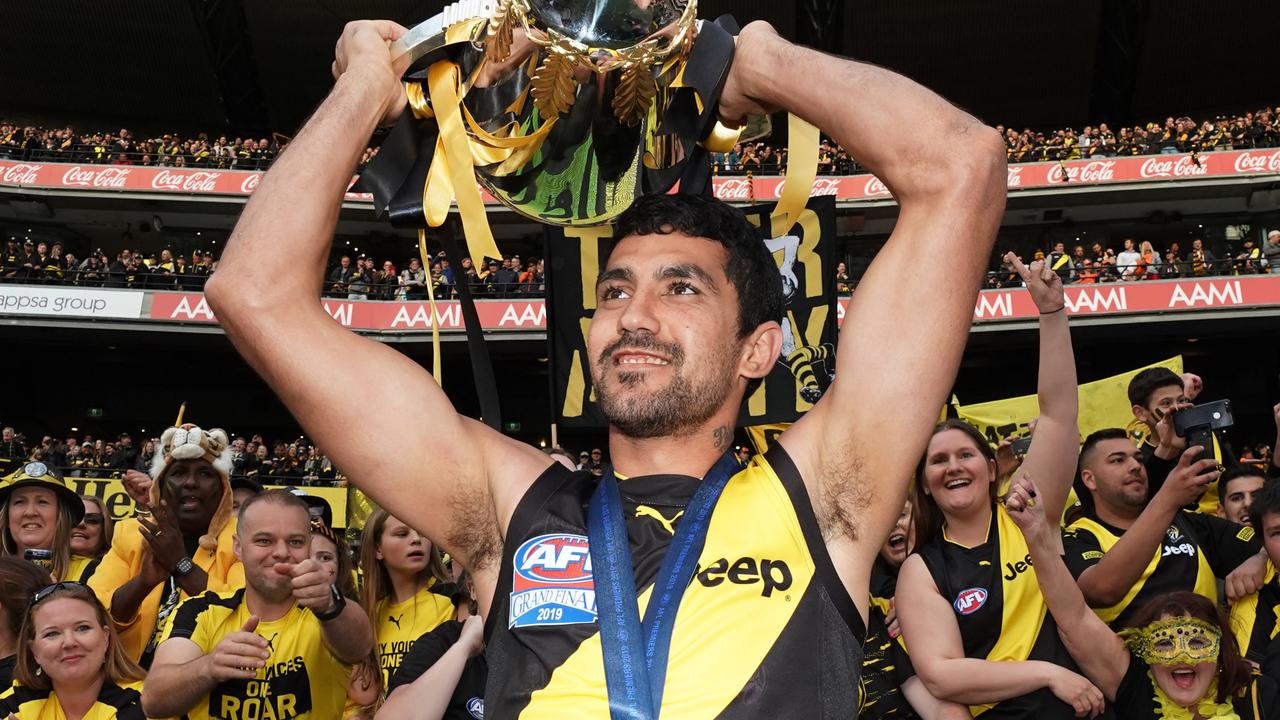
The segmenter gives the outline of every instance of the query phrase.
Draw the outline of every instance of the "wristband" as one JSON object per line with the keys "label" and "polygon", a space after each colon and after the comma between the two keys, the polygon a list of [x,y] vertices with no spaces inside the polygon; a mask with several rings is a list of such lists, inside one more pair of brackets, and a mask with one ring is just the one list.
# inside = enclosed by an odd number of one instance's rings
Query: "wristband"
{"label": "wristband", "polygon": [[337,618],[345,610],[346,599],[337,588],[336,585],[330,584],[330,591],[332,603],[327,609],[312,612],[320,622],[327,622]]}
{"label": "wristband", "polygon": [[1064,310],[1065,308],[1065,303],[1058,308],[1047,312],[1042,312],[1038,313],[1042,316],[1045,316],[1055,314]]}

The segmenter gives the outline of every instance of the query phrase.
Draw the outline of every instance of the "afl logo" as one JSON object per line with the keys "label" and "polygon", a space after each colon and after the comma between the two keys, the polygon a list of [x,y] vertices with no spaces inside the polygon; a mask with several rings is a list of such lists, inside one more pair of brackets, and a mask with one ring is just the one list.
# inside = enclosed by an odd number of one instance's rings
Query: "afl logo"
{"label": "afl logo", "polygon": [[477,720],[483,720],[484,716],[484,703],[482,698],[476,697],[471,697],[466,704],[466,709],[471,716]]}
{"label": "afl logo", "polygon": [[517,549],[514,560],[516,574],[526,579],[541,583],[568,584],[590,581],[592,573],[588,542],[586,537],[573,534],[554,534],[537,536],[528,540]]}
{"label": "afl logo", "polygon": [[980,609],[985,603],[988,597],[988,591],[983,588],[971,588],[962,591],[958,594],[953,604],[956,612],[962,615],[968,615],[973,613]]}

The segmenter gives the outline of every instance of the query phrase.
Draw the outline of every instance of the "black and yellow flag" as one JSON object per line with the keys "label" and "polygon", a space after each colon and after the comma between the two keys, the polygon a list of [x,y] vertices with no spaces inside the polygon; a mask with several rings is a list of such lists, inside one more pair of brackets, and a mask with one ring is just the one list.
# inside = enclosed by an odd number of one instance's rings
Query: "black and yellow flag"
{"label": "black and yellow flag", "polygon": [[[834,196],[812,197],[786,235],[766,239],[772,205],[755,206],[744,210],[752,223],[760,227],[781,273],[786,304],[782,320],[783,348],[775,368],[743,405],[740,426],[793,422],[819,399],[834,377],[835,365],[836,315],[834,275],[836,249]],[[611,226],[578,228],[548,227],[546,264],[548,336],[556,420],[564,428],[603,428],[608,424],[597,408],[590,379],[586,341],[595,306],[595,282],[606,262],[613,243]]]}

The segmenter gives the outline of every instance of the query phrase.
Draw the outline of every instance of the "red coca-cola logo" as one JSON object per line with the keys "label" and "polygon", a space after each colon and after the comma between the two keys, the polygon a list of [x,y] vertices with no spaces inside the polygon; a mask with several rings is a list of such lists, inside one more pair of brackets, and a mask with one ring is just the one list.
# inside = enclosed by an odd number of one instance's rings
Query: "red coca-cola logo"
{"label": "red coca-cola logo", "polygon": [[152,178],[151,184],[154,189],[193,192],[216,192],[216,180],[222,173],[203,171],[171,171],[166,169],[159,172]]}
{"label": "red coca-cola logo", "polygon": [[70,168],[63,174],[62,185],[73,186],[115,189],[122,189],[126,187],[126,181],[131,170],[127,168],[109,167],[86,168],[78,165]]}
{"label": "red coca-cola logo", "polygon": [[20,185],[35,184],[37,181],[37,175],[42,166],[33,164],[16,164],[5,168],[3,175],[0,175],[0,182]]}
{"label": "red coca-cola logo", "polygon": [[1020,166],[1008,166],[1007,183],[1007,187],[1022,187],[1022,179],[1021,175],[1023,168]]}
{"label": "red coca-cola logo", "polygon": [[1065,166],[1065,175],[1063,164],[1054,165],[1049,169],[1048,178],[1049,183],[1076,182],[1105,182],[1114,180],[1115,161],[1091,161],[1083,164],[1076,164]]}
{"label": "red coca-cola logo", "polygon": [[869,176],[865,183],[863,190],[864,196],[882,196],[890,194],[889,190],[879,178],[875,176]]}
{"label": "red coca-cola logo", "polygon": [[1139,169],[1139,175],[1143,178],[1200,176],[1208,173],[1208,158],[1202,157],[1194,159],[1190,156],[1182,156],[1175,159],[1165,156],[1147,158],[1141,165]]}
{"label": "red coca-cola logo", "polygon": [[828,195],[835,196],[839,196],[841,183],[839,178],[831,177],[820,177],[815,179],[811,192],[811,196],[823,196]]}
{"label": "red coca-cola logo", "polygon": [[717,199],[724,201],[747,201],[751,199],[751,193],[750,180],[746,178],[727,178],[718,180],[714,185],[714,194]]}
{"label": "red coca-cola logo", "polygon": [[240,192],[244,194],[249,194],[253,192],[259,184],[261,177],[261,173],[256,172],[252,172],[247,174],[247,175],[241,183]]}
{"label": "red coca-cola logo", "polygon": [[1280,149],[1267,153],[1257,153],[1243,152],[1235,159],[1235,171],[1239,173],[1272,172],[1280,172]]}

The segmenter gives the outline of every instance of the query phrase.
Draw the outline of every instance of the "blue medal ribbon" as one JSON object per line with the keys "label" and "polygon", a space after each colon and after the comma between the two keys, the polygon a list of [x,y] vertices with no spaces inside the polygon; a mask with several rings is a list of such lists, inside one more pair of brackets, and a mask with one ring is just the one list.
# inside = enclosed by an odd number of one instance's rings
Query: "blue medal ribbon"
{"label": "blue medal ribbon", "polygon": [[674,621],[683,595],[692,580],[705,540],[712,512],[726,483],[741,467],[732,454],[727,453],[719,459],[699,485],[685,509],[659,569],[643,621],[639,615],[629,542],[618,483],[611,467],[607,469],[588,505],[588,537],[610,711],[612,720],[656,720],[660,711]]}

